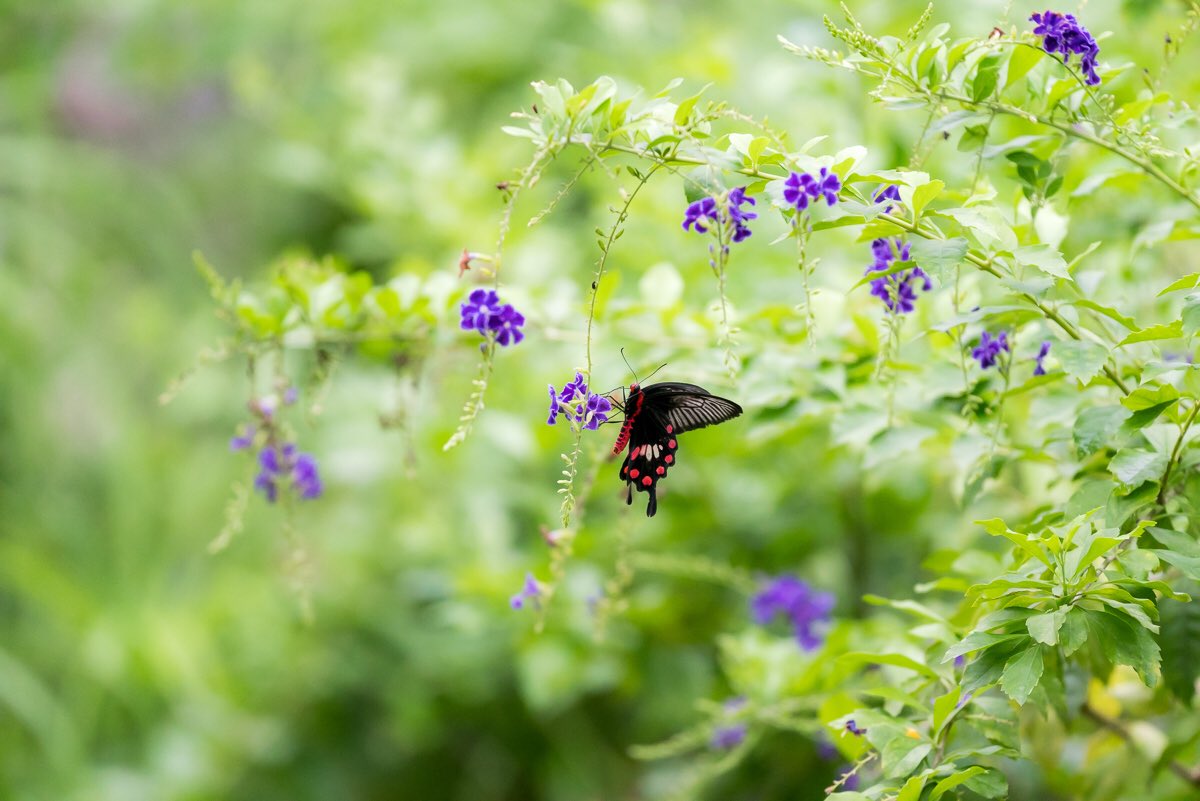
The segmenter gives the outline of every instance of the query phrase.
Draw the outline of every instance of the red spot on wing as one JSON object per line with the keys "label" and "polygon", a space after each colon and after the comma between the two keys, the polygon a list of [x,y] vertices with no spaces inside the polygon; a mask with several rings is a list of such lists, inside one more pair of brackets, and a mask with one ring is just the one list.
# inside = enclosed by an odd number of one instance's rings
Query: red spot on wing
{"label": "red spot on wing", "polygon": [[674,459],[675,458],[671,455],[669,454],[664,457],[665,464],[669,464],[673,463]]}
{"label": "red spot on wing", "polygon": [[633,469],[629,471],[630,478],[637,479],[640,475],[639,470]]}
{"label": "red spot on wing", "polygon": [[642,479],[643,486],[649,486],[653,483],[653,479],[649,476],[644,476]]}
{"label": "red spot on wing", "polygon": [[671,439],[668,443],[668,447],[672,449],[674,449],[677,447],[677,443],[675,439]]}
{"label": "red spot on wing", "polygon": [[666,470],[664,466],[660,466],[656,468],[657,475],[661,476],[665,475]]}
{"label": "red spot on wing", "polygon": [[665,429],[668,434],[673,433],[674,429],[672,424],[668,424]]}

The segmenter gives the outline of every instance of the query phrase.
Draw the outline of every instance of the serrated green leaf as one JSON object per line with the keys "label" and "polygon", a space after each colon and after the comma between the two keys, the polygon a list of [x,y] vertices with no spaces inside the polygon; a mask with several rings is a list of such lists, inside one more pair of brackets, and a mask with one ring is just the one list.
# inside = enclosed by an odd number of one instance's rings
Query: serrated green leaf
{"label": "serrated green leaf", "polygon": [[1174,292],[1184,290],[1190,290],[1200,288],[1200,272],[1194,272],[1178,279],[1169,285],[1158,293],[1158,297]]}
{"label": "serrated green leaf", "polygon": [[1154,687],[1157,682],[1160,648],[1151,633],[1126,615],[1107,610],[1100,611],[1086,610],[1090,638],[1094,638],[1100,645],[1105,657],[1113,663],[1127,665],[1134,668],[1147,686]]}
{"label": "serrated green leaf", "polygon": [[1025,634],[999,634],[977,631],[970,634],[961,641],[948,649],[942,661],[946,662],[960,656],[991,647],[997,644],[1025,638]]}
{"label": "serrated green leaf", "polygon": [[1058,635],[1067,615],[1067,610],[1060,609],[1053,612],[1034,615],[1027,619],[1026,626],[1032,638],[1037,642],[1052,646],[1058,644]]}
{"label": "serrated green leaf", "polygon": [[1071,655],[1086,643],[1088,635],[1088,627],[1086,615],[1083,609],[1071,607],[1067,612],[1062,625],[1058,633],[1059,642],[1066,657]]}
{"label": "serrated green leaf", "polygon": [[945,283],[952,274],[954,269],[963,259],[968,249],[968,242],[963,236],[944,240],[917,239],[910,243],[910,258],[925,271],[933,276],[941,283]]}
{"label": "serrated green leaf", "polygon": [[1064,340],[1053,343],[1053,352],[1067,375],[1076,380],[1085,383],[1089,381],[1103,369],[1108,357],[1108,351],[1097,343],[1073,340]]}
{"label": "serrated green leaf", "polygon": [[1144,342],[1178,338],[1183,336],[1183,320],[1177,320],[1167,324],[1162,324],[1150,326],[1131,333],[1118,343],[1118,347]]}
{"label": "serrated green leaf", "polygon": [[885,776],[889,778],[897,778],[910,775],[927,755],[933,750],[930,743],[912,739],[905,736],[901,736],[893,739],[884,746],[881,753],[881,766]]}
{"label": "serrated green leaf", "polygon": [[896,801],[918,801],[926,784],[926,777],[922,776],[914,776],[905,783],[896,798]]}
{"label": "serrated green leaf", "polygon": [[970,790],[986,798],[999,798],[1008,796],[1008,786],[1007,779],[1002,772],[992,769],[988,769],[982,774],[972,777],[965,782],[965,786]]}
{"label": "serrated green leaf", "polygon": [[1157,479],[1163,474],[1167,463],[1167,455],[1159,452],[1130,448],[1119,450],[1109,463],[1108,470],[1126,487],[1137,487],[1146,481]]}
{"label": "serrated green leaf", "polygon": [[980,766],[972,766],[954,773],[937,783],[931,793],[929,801],[937,801],[948,791],[967,782],[971,779],[984,773],[985,769]]}
{"label": "serrated green leaf", "polygon": [[1012,656],[1005,665],[1000,684],[1002,691],[1019,704],[1024,704],[1038,684],[1044,671],[1044,645],[1034,645]]}
{"label": "serrated green leaf", "polygon": [[855,667],[862,664],[872,664],[889,665],[904,668],[932,678],[938,678],[938,674],[927,666],[909,657],[899,654],[860,652],[851,652],[842,655],[836,659],[838,665],[844,667]]}
{"label": "serrated green leaf", "polygon": [[981,60],[976,69],[976,73],[972,82],[971,95],[973,101],[978,102],[991,96],[997,87],[1002,58],[1001,54],[991,54]]}
{"label": "serrated green leaf", "polygon": [[[1200,601],[1183,603],[1163,598],[1159,605],[1161,633],[1159,638],[1162,648],[1162,672],[1164,683],[1169,690],[1187,706],[1191,706],[1195,691],[1196,682],[1200,675]],[[1184,589],[1200,595],[1200,584],[1193,582]]]}
{"label": "serrated green leaf", "polygon": [[1066,261],[1058,250],[1042,244],[1019,247],[1014,254],[1014,258],[1020,265],[1033,267],[1043,272],[1058,278],[1069,279],[1071,278]]}
{"label": "serrated green leaf", "polygon": [[914,188],[912,192],[912,198],[909,204],[915,219],[919,219],[927,205],[938,197],[944,188],[944,182],[937,180],[932,180]]}
{"label": "serrated green leaf", "polygon": [[1073,438],[1079,458],[1084,458],[1113,443],[1114,437],[1126,420],[1131,416],[1131,412],[1122,406],[1113,406],[1088,407],[1078,414],[1073,427]]}

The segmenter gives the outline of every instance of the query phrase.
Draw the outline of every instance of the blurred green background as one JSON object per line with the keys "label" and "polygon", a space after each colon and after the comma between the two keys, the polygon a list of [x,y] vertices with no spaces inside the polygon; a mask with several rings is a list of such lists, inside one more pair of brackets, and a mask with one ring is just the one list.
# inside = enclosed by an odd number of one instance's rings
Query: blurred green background
{"label": "blurred green background", "polygon": [[[969,536],[942,479],[952,467],[911,459],[864,472],[797,397],[822,377],[787,319],[801,298],[789,248],[768,248],[773,221],[737,257],[729,291],[736,307],[762,314],[741,346],[757,359],[734,387],[723,379],[717,347],[684,327],[675,347],[652,345],[676,314],[705,309],[715,293],[702,245],[681,236],[682,189],[666,181],[651,190],[614,262],[615,314],[597,338],[597,386],[629,383],[617,348],[628,347],[639,370],[671,359],[662,379],[702,380],[747,405],[749,418],[691,438],[654,521],[624,513],[613,464],[603,463],[590,517],[544,632],[507,605],[527,569],[544,578],[547,553],[538,529],[557,520],[555,483],[568,433],[544,427],[545,384],[565,381],[582,361],[581,310],[595,252],[591,229],[609,222],[607,183],[589,180],[534,233],[522,224],[571,172],[553,170],[519,214],[506,271],[507,296],[531,317],[527,343],[500,354],[487,409],[466,445],[441,453],[474,373],[475,349],[456,332],[455,293],[415,386],[378,363],[341,362],[321,416],[299,428],[300,443],[320,459],[328,492],[300,510],[291,536],[278,509],[252,498],[244,531],[219,555],[207,552],[247,458],[227,448],[251,390],[238,360],[202,368],[169,406],[157,403],[162,390],[224,332],[189,254],[198,249],[225,274],[255,281],[280,253],[334,254],[381,280],[403,271],[455,285],[458,252],[492,248],[502,200],[495,187],[529,158],[526,143],[500,133],[509,113],[533,102],[529,81],[566,78],[579,87],[602,74],[654,91],[675,76],[789,132],[794,145],[827,134],[830,148],[866,143],[879,167],[907,164],[921,121],[875,111],[856,80],[784,54],[774,38],[830,46],[819,18],[835,4],[614,1],[541,2],[313,0],[307,2],[10,0],[0,3],[0,717],[0,799],[601,799],[661,797],[682,781],[683,765],[636,763],[627,746],[662,739],[697,720],[694,699],[730,695],[715,639],[747,628],[745,598],[704,582],[639,573],[601,641],[586,603],[613,572],[621,541],[642,552],[703,555],[765,574],[793,570],[839,595],[838,615],[855,616],[863,592],[907,594],[929,552]],[[803,735],[773,735],[710,793],[718,798],[816,798],[834,773]],[[1091,30],[1121,30],[1121,53],[1156,54],[1175,8],[1146,3],[1088,5]],[[1022,28],[1032,5],[992,2],[941,4],[934,17],[971,36],[1005,20]],[[903,32],[924,2],[855,2],[855,11],[871,30]],[[849,275],[826,284],[845,289],[866,261],[831,238],[821,268]],[[682,308],[655,312],[657,277],[684,277]],[[827,293],[817,319],[835,333],[850,325],[836,293]],[[401,410],[404,425],[382,430],[377,418]]]}

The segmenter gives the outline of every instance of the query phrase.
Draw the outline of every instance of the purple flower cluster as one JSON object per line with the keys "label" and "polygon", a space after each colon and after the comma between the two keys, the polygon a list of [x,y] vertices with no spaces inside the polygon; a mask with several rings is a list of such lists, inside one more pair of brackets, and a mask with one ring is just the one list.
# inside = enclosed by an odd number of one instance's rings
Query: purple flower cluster
{"label": "purple flower cluster", "polygon": [[833,594],[813,590],[806,583],[791,575],[784,575],[766,583],[752,599],[751,604],[752,617],[759,625],[766,625],[780,613],[791,621],[798,644],[806,651],[814,650],[821,645],[822,639],[815,630],[816,625],[828,622],[834,603]]}
{"label": "purple flower cluster", "polygon": [[868,731],[866,729],[858,727],[854,719],[850,719],[845,722],[844,727],[846,731],[856,736],[862,736]]}
{"label": "purple flower cluster", "polygon": [[985,330],[981,335],[979,344],[972,352],[972,358],[978,360],[982,369],[987,369],[997,364],[997,360],[1002,352],[1011,352],[1006,332],[1001,332],[995,337]]}
{"label": "purple flower cluster", "polygon": [[[315,499],[321,495],[323,488],[316,461],[312,454],[300,452],[292,442],[277,446],[267,442],[258,453],[259,470],[253,486],[264,494],[268,501],[273,503],[277,500],[280,484],[286,481],[289,487],[297,493],[301,499]],[[238,450],[249,448],[251,443],[245,436],[231,440],[231,448]]]}
{"label": "purple flower cluster", "polygon": [[564,411],[564,405],[570,403],[577,397],[581,399],[576,408],[573,415],[575,422],[583,424],[584,429],[597,430],[600,425],[608,420],[608,414],[612,409],[612,402],[606,396],[589,393],[587,385],[581,373],[577,372],[574,379],[563,386],[562,390],[557,392],[552,384],[548,386],[550,399],[548,425],[556,424],[559,413]]}
{"label": "purple flower cluster", "polygon": [[464,330],[475,330],[486,337],[493,333],[497,343],[504,346],[521,342],[525,334],[519,329],[525,324],[525,318],[510,304],[502,304],[495,290],[476,289],[468,295],[468,300],[461,305],[461,320],[460,327]]}
{"label": "purple flower cluster", "polygon": [[1090,85],[1099,84],[1101,80],[1095,69],[1099,48],[1094,38],[1071,14],[1062,14],[1048,10],[1042,14],[1034,13],[1029,19],[1037,24],[1033,33],[1043,37],[1042,47],[1049,54],[1061,53],[1065,63],[1073,55],[1081,55],[1081,67],[1085,75],[1086,83]]}
{"label": "purple flower cluster", "polygon": [[747,732],[747,726],[743,723],[735,723],[716,727],[710,739],[710,748],[714,750],[729,750],[741,744],[745,739]]}
{"label": "purple flower cluster", "polygon": [[[892,201],[900,202],[901,198],[899,193],[899,189],[897,185],[892,184],[883,188],[876,193],[873,199],[876,204]],[[893,207],[890,203],[884,210],[884,213],[890,213]]]}
{"label": "purple flower cluster", "polygon": [[523,585],[521,590],[510,598],[510,605],[513,610],[521,610],[527,601],[533,601],[536,606],[541,596],[541,588],[539,584],[532,574],[527,572],[525,578]]}
{"label": "purple flower cluster", "polygon": [[683,223],[683,230],[693,230],[698,233],[707,233],[709,229],[704,223],[705,218],[715,225],[728,225],[732,230],[732,242],[739,243],[753,234],[747,225],[749,221],[757,218],[757,214],[741,208],[744,204],[755,205],[757,201],[746,195],[745,187],[738,187],[728,193],[723,211],[715,197],[705,197],[688,205]]}
{"label": "purple flower cluster", "polygon": [[[932,287],[931,279],[919,266],[914,268],[875,279],[870,282],[871,294],[881,299],[891,313],[911,313],[914,309],[917,298],[914,282],[921,278],[923,291],[930,291]],[[873,263],[863,274],[887,271],[897,259],[902,262],[910,261],[910,246],[899,239],[877,238],[872,243]]]}
{"label": "purple flower cluster", "polygon": [[1043,341],[1040,346],[1038,353],[1035,358],[1036,365],[1032,375],[1036,376],[1045,375],[1046,371],[1043,363],[1050,350],[1051,345],[1051,341]]}
{"label": "purple flower cluster", "polygon": [[838,193],[842,186],[840,178],[822,166],[818,178],[806,173],[791,172],[784,182],[783,197],[786,203],[793,206],[799,211],[806,209],[810,203],[818,200],[823,197],[830,207],[838,202]]}

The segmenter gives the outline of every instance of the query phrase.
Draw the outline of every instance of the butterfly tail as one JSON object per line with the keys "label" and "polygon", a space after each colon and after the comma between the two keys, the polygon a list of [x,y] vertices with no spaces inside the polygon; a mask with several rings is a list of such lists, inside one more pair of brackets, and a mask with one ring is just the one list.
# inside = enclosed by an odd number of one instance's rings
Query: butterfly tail
{"label": "butterfly tail", "polygon": [[657,510],[656,485],[652,484],[647,490],[649,497],[647,508],[647,517],[653,517]]}

